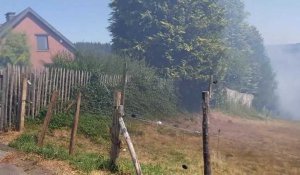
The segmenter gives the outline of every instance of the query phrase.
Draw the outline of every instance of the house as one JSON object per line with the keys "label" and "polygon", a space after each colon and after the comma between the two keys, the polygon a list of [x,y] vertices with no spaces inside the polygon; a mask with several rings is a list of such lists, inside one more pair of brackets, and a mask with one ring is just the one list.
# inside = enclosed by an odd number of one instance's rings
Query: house
{"label": "house", "polygon": [[66,53],[72,57],[74,56],[75,48],[72,42],[64,36],[52,26],[44,19],[33,10],[30,8],[28,8],[16,15],[15,13],[11,12],[6,13],[6,22],[0,26],[0,39],[3,39],[9,32],[13,32],[25,33],[30,52],[30,60],[32,66],[39,69],[44,67],[45,64],[52,63],[52,58],[60,53]]}

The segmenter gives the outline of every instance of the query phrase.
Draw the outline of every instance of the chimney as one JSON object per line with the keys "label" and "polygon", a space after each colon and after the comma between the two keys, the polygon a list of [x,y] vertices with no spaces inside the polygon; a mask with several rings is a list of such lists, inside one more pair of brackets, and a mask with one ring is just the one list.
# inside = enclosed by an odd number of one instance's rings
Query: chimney
{"label": "chimney", "polygon": [[15,16],[15,12],[9,12],[5,14],[6,18],[6,22],[7,22],[14,18]]}

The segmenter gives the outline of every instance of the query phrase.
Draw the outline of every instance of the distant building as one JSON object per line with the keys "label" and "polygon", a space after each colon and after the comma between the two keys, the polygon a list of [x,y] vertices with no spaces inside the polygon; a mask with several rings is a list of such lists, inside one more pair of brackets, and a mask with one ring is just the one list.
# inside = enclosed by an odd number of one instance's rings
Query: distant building
{"label": "distant building", "polygon": [[74,56],[75,48],[72,42],[65,37],[45,20],[34,11],[30,8],[28,8],[16,15],[14,12],[10,12],[6,13],[6,22],[0,26],[0,39],[2,39],[10,32],[15,32],[22,33],[26,34],[28,44],[30,51],[30,57],[31,65],[36,68],[43,68],[45,64],[52,63],[52,58],[60,53],[65,53],[70,54],[72,58]]}

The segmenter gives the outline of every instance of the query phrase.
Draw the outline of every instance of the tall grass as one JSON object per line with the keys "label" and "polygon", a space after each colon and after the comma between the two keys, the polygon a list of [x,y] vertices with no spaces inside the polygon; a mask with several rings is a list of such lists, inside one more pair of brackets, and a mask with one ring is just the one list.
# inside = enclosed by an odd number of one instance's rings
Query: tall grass
{"label": "tall grass", "polygon": [[260,113],[255,109],[251,107],[250,108],[244,105],[227,101],[223,103],[222,104],[222,105],[217,106],[217,110],[218,109],[225,113],[230,115],[242,117],[247,118],[256,118],[261,119],[265,116],[261,113]]}

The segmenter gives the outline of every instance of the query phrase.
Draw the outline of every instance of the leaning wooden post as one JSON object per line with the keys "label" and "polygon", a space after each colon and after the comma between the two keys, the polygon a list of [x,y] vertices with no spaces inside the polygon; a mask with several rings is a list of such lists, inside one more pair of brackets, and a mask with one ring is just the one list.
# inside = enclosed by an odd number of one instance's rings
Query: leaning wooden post
{"label": "leaning wooden post", "polygon": [[128,148],[129,149],[133,164],[134,164],[136,173],[138,175],[142,175],[141,167],[137,158],[136,152],[135,151],[130,137],[126,127],[122,116],[124,116],[124,107],[121,105],[118,110],[120,115],[119,120],[120,125],[121,129],[121,132],[123,135],[127,144]]}
{"label": "leaning wooden post", "polygon": [[25,114],[26,110],[26,106],[27,92],[27,78],[24,74],[23,76],[22,87],[21,97],[20,101],[21,101],[19,117],[19,124],[18,131],[21,132],[24,130]]}
{"label": "leaning wooden post", "polygon": [[118,111],[119,108],[121,103],[121,93],[120,91],[116,91],[114,95],[114,110],[112,122],[112,127],[110,128],[111,136],[111,141],[112,143],[110,153],[110,166],[111,168],[115,168],[116,166],[116,161],[119,155],[120,150],[121,142],[119,138],[120,128],[119,120],[120,114]]}
{"label": "leaning wooden post", "polygon": [[81,92],[79,92],[77,99],[77,104],[75,116],[74,115],[74,120],[72,129],[70,142],[69,149],[69,155],[72,155],[74,151],[75,140],[77,131],[78,124],[80,111],[81,97]]}
{"label": "leaning wooden post", "polygon": [[45,135],[48,129],[48,126],[50,122],[52,115],[54,105],[55,106],[58,94],[58,91],[54,91],[51,97],[51,100],[48,106],[48,107],[45,119],[44,118],[44,122],[42,128],[42,129],[38,138],[38,146],[43,146],[43,143]]}
{"label": "leaning wooden post", "polygon": [[209,110],[209,92],[207,91],[203,91],[202,94],[202,103],[203,119],[202,124],[203,142],[203,151],[204,169],[204,175],[211,175],[210,155],[209,146],[209,120],[208,116]]}

